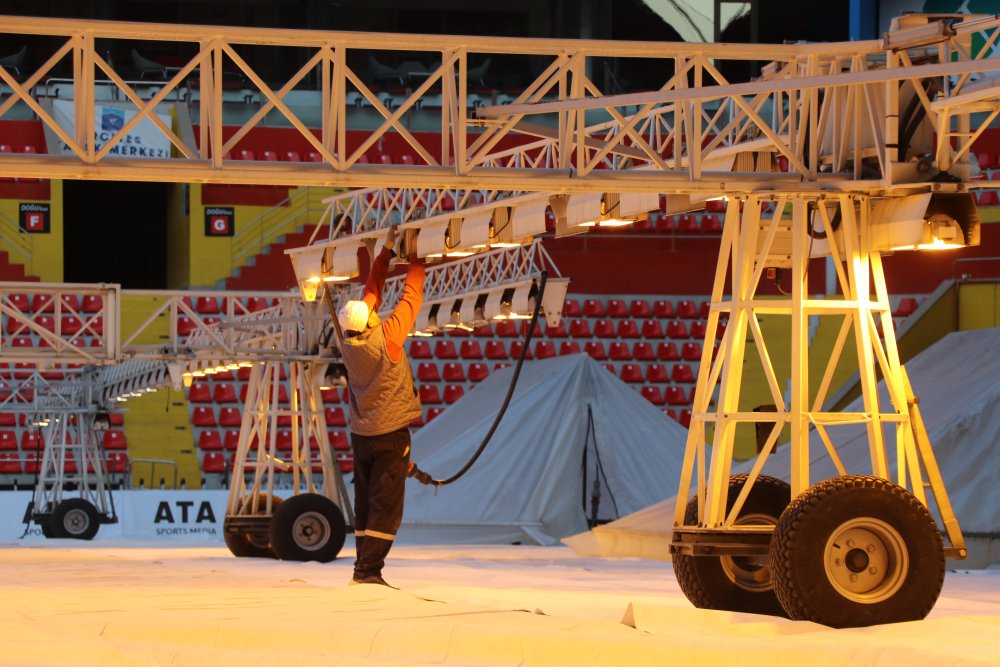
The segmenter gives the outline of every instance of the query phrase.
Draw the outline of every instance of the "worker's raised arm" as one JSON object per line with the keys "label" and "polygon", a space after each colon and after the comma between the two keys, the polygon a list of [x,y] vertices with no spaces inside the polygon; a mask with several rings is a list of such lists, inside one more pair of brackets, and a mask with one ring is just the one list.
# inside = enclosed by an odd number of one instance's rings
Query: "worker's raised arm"
{"label": "worker's raised arm", "polygon": [[411,254],[401,299],[391,315],[383,323],[383,331],[391,357],[395,362],[401,358],[403,346],[409,333],[415,324],[417,315],[422,305],[425,270],[422,260]]}
{"label": "worker's raised arm", "polygon": [[388,272],[389,264],[392,257],[396,238],[396,226],[391,226],[387,233],[385,244],[373,264],[365,287],[362,299],[368,306],[371,311],[377,312],[381,306],[383,289]]}

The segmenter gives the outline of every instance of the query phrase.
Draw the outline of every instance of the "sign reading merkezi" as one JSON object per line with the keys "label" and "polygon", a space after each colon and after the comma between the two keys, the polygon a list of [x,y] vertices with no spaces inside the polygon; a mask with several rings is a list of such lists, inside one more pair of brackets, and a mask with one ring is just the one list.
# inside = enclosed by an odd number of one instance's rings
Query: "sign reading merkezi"
{"label": "sign reading merkezi", "polygon": [[[138,121],[108,149],[108,157],[145,158],[170,158],[172,145],[168,137],[147,117]],[[99,151],[118,134],[137,114],[135,109],[97,104],[95,108],[93,135],[95,149]],[[53,110],[56,121],[72,136],[74,132],[75,103],[71,100],[53,100]],[[169,129],[172,125],[171,117],[165,114],[155,114]],[[72,152],[71,148],[60,140],[59,147],[62,153]]]}

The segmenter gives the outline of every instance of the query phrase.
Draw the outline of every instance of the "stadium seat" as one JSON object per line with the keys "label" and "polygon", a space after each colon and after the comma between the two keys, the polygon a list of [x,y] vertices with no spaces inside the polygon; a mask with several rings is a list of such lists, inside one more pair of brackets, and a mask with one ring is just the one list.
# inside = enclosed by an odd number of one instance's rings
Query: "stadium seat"
{"label": "stadium seat", "polygon": [[44,448],[44,439],[40,432],[31,430],[26,430],[21,433],[20,445],[22,451],[36,451]]}
{"label": "stadium seat", "polygon": [[[241,426],[242,421],[241,412],[238,408],[230,407],[222,407],[219,412],[219,417],[218,424],[221,426]],[[281,424],[283,420],[279,417],[278,423]]]}
{"label": "stadium seat", "polygon": [[641,395],[654,405],[663,405],[664,399],[658,386],[642,386]]}
{"label": "stadium seat", "polygon": [[81,302],[81,310],[83,313],[90,314],[97,313],[101,311],[103,307],[103,301],[99,295],[89,294],[91,295],[83,295]]}
{"label": "stadium seat", "polygon": [[29,313],[31,310],[31,305],[26,295],[21,293],[12,293],[8,295],[8,301],[11,306],[23,313]]}
{"label": "stadium seat", "polygon": [[222,449],[222,440],[218,431],[214,430],[204,430],[199,433],[198,440],[198,448],[204,451],[214,451]]}
{"label": "stadium seat", "polygon": [[201,406],[196,408],[195,406],[192,417],[192,423],[194,426],[205,427],[212,427],[217,425],[215,414],[212,408]]}
{"label": "stadium seat", "polygon": [[76,315],[62,315],[60,319],[60,330],[63,335],[72,335],[77,333],[82,329],[82,321]]}
{"label": "stadium seat", "polygon": [[460,357],[463,359],[468,359],[477,360],[483,358],[483,353],[479,341],[475,340],[466,340],[461,342],[460,349]]}
{"label": "stadium seat", "polygon": [[490,338],[494,335],[492,326],[488,323],[479,326],[473,329],[472,336],[480,338]]}
{"label": "stadium seat", "polygon": [[614,325],[610,320],[604,319],[600,319],[595,322],[594,329],[594,336],[600,338],[612,338],[616,337],[616,333]]}
{"label": "stadium seat", "polygon": [[636,300],[632,300],[629,309],[629,316],[636,319],[642,319],[652,317],[652,311],[650,307],[649,302],[643,299],[638,299]]}
{"label": "stadium seat", "polygon": [[290,150],[282,152],[282,159],[287,162],[301,162],[301,158],[299,152]]}
{"label": "stadium seat", "polygon": [[251,313],[265,310],[270,307],[266,299],[262,297],[249,297],[245,305],[246,311]]}
{"label": "stadium seat", "polygon": [[546,326],[544,332],[546,337],[551,338],[564,338],[569,335],[567,331],[565,321],[560,319],[560,323],[556,326]]}
{"label": "stadium seat", "polygon": [[669,377],[667,369],[663,364],[655,363],[647,365],[645,378],[648,383],[664,383],[668,381]]}
{"label": "stadium seat", "polygon": [[980,191],[978,199],[978,205],[981,207],[1000,206],[1000,200],[998,200],[997,190],[991,189]]}
{"label": "stadium seat", "polygon": [[570,327],[569,332],[571,337],[576,338],[588,338],[592,336],[588,321],[585,319],[575,319],[570,322]]}
{"label": "stadium seat", "polygon": [[453,341],[445,339],[441,339],[436,342],[434,349],[434,357],[438,359],[458,359],[458,353]]}
{"label": "stadium seat", "polygon": [[641,366],[637,364],[627,363],[622,366],[621,374],[620,376],[623,381],[629,383],[643,383],[643,376]]}
{"label": "stadium seat", "polygon": [[643,341],[634,343],[632,350],[632,357],[637,361],[652,361],[656,359],[655,353],[651,343]]}
{"label": "stadium seat", "polygon": [[585,300],[583,308],[585,316],[593,318],[598,317],[605,317],[605,312],[604,305],[601,301],[594,299]]}
{"label": "stadium seat", "polygon": [[617,328],[617,337],[628,339],[635,338],[639,338],[640,334],[638,329],[634,320],[628,319],[619,321]]}
{"label": "stadium seat", "polygon": [[642,322],[641,334],[643,338],[652,339],[662,339],[664,336],[664,332],[661,324],[658,319],[647,319]]}
{"label": "stadium seat", "polygon": [[291,452],[293,449],[292,435],[291,431],[282,429],[276,432],[275,445],[276,452]]}
{"label": "stadium seat", "polygon": [[12,450],[16,451],[18,448],[18,443],[15,431],[11,430],[0,431],[0,451],[8,451]]}
{"label": "stadium seat", "polygon": [[671,379],[675,382],[687,383],[696,381],[691,365],[684,363],[678,363],[673,366],[671,374]]}
{"label": "stadium seat", "polygon": [[510,338],[519,337],[518,328],[513,320],[500,320],[496,322],[495,329],[495,335],[498,337]]}
{"label": "stadium seat", "polygon": [[444,394],[444,400],[446,404],[451,404],[459,400],[465,394],[462,385],[450,384],[445,387]]}
{"label": "stadium seat", "polygon": [[113,474],[124,474],[128,468],[129,458],[125,452],[109,452],[107,456],[106,465],[107,472]]}
{"label": "stadium seat", "polygon": [[441,414],[444,410],[444,408],[432,408],[427,411],[425,421],[428,423]]}
{"label": "stadium seat", "polygon": [[355,467],[353,456],[348,452],[339,452],[337,455],[337,461],[341,474],[348,474],[353,472]]}
{"label": "stadium seat", "polygon": [[564,303],[563,314],[565,317],[574,318],[579,318],[582,314],[582,310],[579,302],[575,299],[567,298]]}
{"label": "stadium seat", "polygon": [[675,215],[666,215],[660,214],[655,221],[655,230],[660,233],[671,234],[677,231],[677,220]]}
{"label": "stadium seat", "polygon": [[335,387],[329,387],[321,389],[321,399],[324,404],[335,404],[340,402],[340,395],[338,389]]}
{"label": "stadium seat", "polygon": [[40,468],[40,461],[38,452],[26,452],[21,455],[24,465],[23,470],[25,474],[35,474],[39,472]]}
{"label": "stadium seat", "polygon": [[670,405],[688,405],[688,399],[683,389],[676,385],[670,385],[665,390],[665,402]]}
{"label": "stadium seat", "polygon": [[613,361],[628,361],[632,359],[632,356],[627,343],[619,341],[613,341],[608,348],[608,357]]}
{"label": "stadium seat", "polygon": [[701,223],[701,232],[707,234],[720,234],[722,231],[722,223],[720,218],[718,215],[710,214],[703,217]]}
{"label": "stadium seat", "polygon": [[698,233],[700,230],[700,226],[697,217],[691,214],[684,214],[679,217],[677,224],[677,230],[679,233],[688,234]]}
{"label": "stadium seat", "polygon": [[54,312],[54,301],[52,295],[40,293],[33,296],[31,304],[31,311],[35,313],[49,313]]}
{"label": "stadium seat", "polygon": [[580,353],[580,344],[576,341],[564,341],[560,343],[559,354],[561,356],[576,354]]}
{"label": "stadium seat", "polygon": [[332,408],[328,407],[324,409],[324,415],[327,426],[347,426],[347,421],[344,409],[340,407]]}
{"label": "stadium seat", "polygon": [[421,339],[413,339],[410,341],[409,352],[409,357],[416,359],[429,359],[433,357],[429,343],[425,340]]}
{"label": "stadium seat", "polygon": [[707,331],[707,322],[703,320],[697,320],[691,324],[691,327],[689,333],[690,338],[701,340],[705,338]]}
{"label": "stadium seat", "polygon": [[905,297],[900,299],[896,308],[892,313],[893,317],[907,317],[917,310],[918,306],[917,300],[912,297]]}
{"label": "stadium seat", "polygon": [[0,474],[14,475],[18,475],[22,473],[22,466],[17,453],[13,452],[2,452],[0,455]]}
{"label": "stadium seat", "polygon": [[707,300],[703,300],[700,304],[699,309],[699,318],[707,320],[711,312],[711,302]]}
{"label": "stadium seat", "polygon": [[590,341],[585,344],[584,351],[593,359],[597,361],[602,361],[608,358],[604,345],[601,341]]}
{"label": "stadium seat", "polygon": [[711,199],[705,202],[706,206],[706,211],[710,213],[723,213],[726,209],[726,201],[722,199],[717,198]]}
{"label": "stadium seat", "polygon": [[686,428],[690,428],[691,414],[692,414],[690,409],[684,409],[680,411],[678,419],[678,423],[682,426]]}
{"label": "stadium seat", "polygon": [[124,431],[118,430],[108,430],[104,432],[102,441],[105,449],[112,450],[123,450],[127,449],[127,441]]}
{"label": "stadium seat", "polygon": [[700,344],[696,342],[685,342],[681,348],[681,357],[687,361],[700,361],[701,357],[702,349]]}
{"label": "stadium seat", "polygon": [[465,382],[466,380],[464,369],[461,364],[453,362],[445,363],[442,375],[445,382]]}
{"label": "stadium seat", "polygon": [[223,446],[226,451],[234,451],[237,449],[239,440],[239,430],[228,430],[224,433]]}
{"label": "stadium seat", "polygon": [[220,311],[218,300],[213,297],[199,296],[197,300],[195,308],[196,312],[203,315],[218,314],[222,311]]}
{"label": "stadium seat", "polygon": [[202,471],[206,473],[219,474],[226,472],[226,460],[222,452],[206,452],[203,457],[202,462]]}
{"label": "stadium seat", "polygon": [[469,365],[468,372],[468,379],[472,382],[479,382],[485,379],[489,374],[488,366],[484,363],[475,362]]}
{"label": "stadium seat", "polygon": [[[521,324],[520,329],[520,336],[526,337],[529,331],[530,322],[528,320],[524,320]],[[534,330],[532,334],[533,338],[537,339],[543,336],[543,331],[540,322],[536,322]]]}
{"label": "stadium seat", "polygon": [[657,318],[666,319],[675,317],[675,313],[672,302],[668,300],[656,300],[653,305],[653,316]]}
{"label": "stadium seat", "polygon": [[682,300],[677,303],[676,312],[676,316],[683,319],[697,319],[699,316],[698,308],[694,302],[689,300]]}
{"label": "stadium seat", "polygon": [[628,309],[624,301],[620,299],[609,299],[606,305],[606,316],[613,318],[620,318],[628,316]]}
{"label": "stadium seat", "polygon": [[502,341],[491,340],[486,342],[485,356],[487,359],[498,360],[506,360],[508,357],[505,345]]}
{"label": "stadium seat", "polygon": [[557,356],[555,345],[553,341],[547,340],[540,340],[535,344],[534,355],[536,358],[541,359],[553,357]]}
{"label": "stadium seat", "polygon": [[177,334],[180,336],[186,336],[191,334],[197,327],[193,320],[184,315],[178,315],[177,320]]}
{"label": "stadium seat", "polygon": [[524,341],[520,340],[515,341],[512,341],[510,349],[510,358],[515,360],[520,358],[521,353],[523,348],[525,351],[525,359],[532,359],[533,357],[530,347],[524,347]]}
{"label": "stadium seat", "polygon": [[417,379],[422,382],[439,382],[441,379],[438,367],[434,362],[420,362],[417,371]]}
{"label": "stadium seat", "polygon": [[422,384],[419,388],[419,396],[422,404],[440,404],[442,401],[437,385],[431,384]]}
{"label": "stadium seat", "polygon": [[328,431],[328,438],[331,446],[334,450],[345,451],[351,451],[351,447],[349,441],[347,433],[343,431],[337,430],[335,431]]}
{"label": "stadium seat", "polygon": [[667,336],[673,339],[685,339],[689,338],[688,329],[684,322],[679,320],[671,320],[667,326]]}
{"label": "stadium seat", "polygon": [[214,386],[212,398],[213,402],[218,403],[233,403],[237,402],[237,397],[235,389],[233,385],[229,383],[219,383]]}

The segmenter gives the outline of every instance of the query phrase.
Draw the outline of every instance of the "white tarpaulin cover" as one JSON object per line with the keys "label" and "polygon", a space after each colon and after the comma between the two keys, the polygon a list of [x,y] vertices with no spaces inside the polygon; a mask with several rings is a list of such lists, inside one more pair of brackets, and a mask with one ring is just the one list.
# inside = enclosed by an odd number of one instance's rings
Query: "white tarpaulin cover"
{"label": "white tarpaulin cover", "polygon": [[[969,544],[970,557],[962,567],[983,567],[1000,560],[1000,485],[1000,455],[997,450],[1000,432],[1000,328],[951,333],[905,364],[931,442],[958,521]],[[589,536],[565,540],[580,553],[653,557],[654,553],[663,553],[669,543],[675,499],[671,498],[595,530]],[[872,473],[865,426],[861,425],[831,427],[828,432],[849,475]],[[811,478],[814,483],[838,474],[816,432],[810,439]],[[790,448],[783,446],[768,460],[763,473],[788,480]],[[890,427],[884,428],[892,476],[895,480],[895,437]],[[889,405],[884,383],[879,383],[880,405]],[[845,411],[864,411],[861,397],[848,406]],[[736,467],[734,472],[748,472],[752,461]]]}
{"label": "white tarpaulin cover", "polygon": [[[595,474],[601,478],[599,519],[624,516],[676,492],[685,430],[587,355],[573,355],[525,363],[507,413],[480,459],[461,480],[437,490],[409,481],[401,537],[409,542],[506,543],[521,541],[547,543],[586,529]],[[514,369],[498,370],[413,437],[413,458],[421,468],[441,479],[458,471],[481,443],[501,405]],[[594,431],[588,436],[588,407],[593,416]]]}

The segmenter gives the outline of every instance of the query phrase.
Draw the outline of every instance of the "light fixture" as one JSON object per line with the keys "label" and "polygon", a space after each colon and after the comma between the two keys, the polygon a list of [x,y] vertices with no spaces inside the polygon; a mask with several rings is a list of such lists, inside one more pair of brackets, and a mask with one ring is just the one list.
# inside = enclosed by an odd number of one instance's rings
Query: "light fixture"
{"label": "light fixture", "polygon": [[[659,209],[659,195],[646,193],[584,193],[571,196],[565,203],[565,222],[562,228],[585,227],[617,227],[629,225],[647,217],[649,211]],[[563,200],[553,200],[552,205],[557,218],[557,237],[558,233],[560,215],[563,211]]]}
{"label": "light fixture", "polygon": [[206,374],[203,370],[199,369],[196,369],[191,372],[191,376],[195,378],[202,378],[206,376]]}
{"label": "light fixture", "polygon": [[238,367],[241,368],[251,368],[253,365],[253,363],[249,361],[242,361],[238,362]]}
{"label": "light fixture", "polygon": [[980,239],[980,218],[973,196],[968,193],[925,193],[916,195],[888,198],[877,201],[872,209],[870,229],[873,249],[893,251],[906,250],[928,250],[951,249],[979,245]]}
{"label": "light fixture", "polygon": [[357,255],[358,246],[356,240],[348,240],[336,245],[310,246],[285,250],[286,254],[290,257],[303,300],[310,302],[315,301],[318,295],[320,284],[326,282],[340,282],[349,280],[358,274]]}

